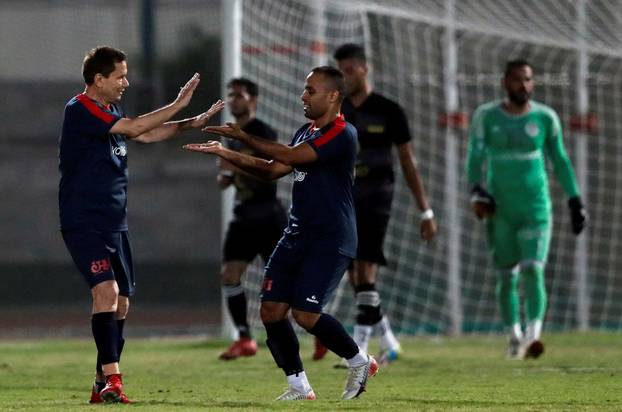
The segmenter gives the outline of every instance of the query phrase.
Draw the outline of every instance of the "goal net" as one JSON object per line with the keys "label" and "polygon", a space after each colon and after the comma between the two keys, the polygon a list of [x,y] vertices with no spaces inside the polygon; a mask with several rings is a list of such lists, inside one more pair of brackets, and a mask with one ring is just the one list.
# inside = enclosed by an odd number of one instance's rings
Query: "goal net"
{"label": "goal net", "polygon": [[[332,53],[341,43],[354,42],[366,46],[374,90],[401,104],[407,115],[413,137],[413,144],[428,195],[439,224],[439,235],[428,245],[419,239],[419,212],[396,165],[397,180],[392,212],[385,244],[388,265],[380,269],[378,285],[384,307],[396,331],[407,334],[487,332],[501,329],[495,298],[495,278],[485,243],[484,226],[473,218],[468,204],[469,190],[463,173],[467,142],[464,114],[469,116],[480,103],[504,97],[499,83],[506,60],[524,57],[533,65],[536,77],[535,99],[553,107],[562,119],[566,147],[575,169],[590,216],[588,229],[578,238],[572,235],[565,196],[551,172],[550,178],[554,208],[554,232],[546,275],[549,305],[545,323],[547,329],[621,328],[622,315],[622,190],[622,131],[622,1],[567,1],[562,8],[556,1],[483,0],[476,2],[447,1],[248,0],[241,2],[241,73],[260,84],[259,116],[277,129],[283,143],[305,121],[299,98],[305,77],[313,66],[333,62]],[[352,326],[356,310],[351,290],[345,277],[327,310]],[[256,303],[263,265],[257,262],[245,280],[253,298],[250,309],[255,327],[260,325]],[[289,184],[284,182],[279,192],[285,204],[289,202]]]}

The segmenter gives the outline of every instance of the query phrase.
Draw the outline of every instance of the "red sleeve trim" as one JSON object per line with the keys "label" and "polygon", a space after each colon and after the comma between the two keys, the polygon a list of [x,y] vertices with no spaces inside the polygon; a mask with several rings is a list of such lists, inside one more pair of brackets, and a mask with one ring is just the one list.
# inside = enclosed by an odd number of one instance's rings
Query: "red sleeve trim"
{"label": "red sleeve trim", "polygon": [[346,124],[343,115],[341,115],[334,121],[334,125],[325,133],[313,141],[316,148],[318,148],[334,139],[345,127]]}
{"label": "red sleeve trim", "polygon": [[89,112],[101,120],[107,123],[111,123],[115,118],[114,116],[104,111],[87,96],[85,94],[81,94],[77,96],[77,100],[81,102],[86,108]]}

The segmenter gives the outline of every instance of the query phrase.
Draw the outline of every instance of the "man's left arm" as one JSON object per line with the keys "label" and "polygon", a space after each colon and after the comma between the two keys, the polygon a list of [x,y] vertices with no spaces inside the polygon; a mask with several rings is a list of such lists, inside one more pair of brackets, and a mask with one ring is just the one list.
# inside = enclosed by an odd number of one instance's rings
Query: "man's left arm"
{"label": "man's left arm", "polygon": [[318,157],[315,150],[307,143],[301,143],[294,146],[290,146],[277,142],[251,135],[245,132],[236,123],[228,123],[223,126],[210,126],[203,129],[203,131],[216,134],[235,139],[245,144],[255,150],[280,163],[290,166],[314,162]]}
{"label": "man's left arm", "polygon": [[422,212],[421,217],[420,231],[421,237],[425,240],[429,240],[433,238],[437,231],[437,225],[432,210],[429,205],[423,184],[410,143],[408,142],[397,145],[398,156],[403,174],[408,186],[416,201],[419,208]]}
{"label": "man's left arm", "polygon": [[568,207],[570,208],[572,224],[572,229],[575,234],[579,234],[584,229],[586,218],[586,213],[580,195],[573,168],[564,147],[562,130],[560,120],[554,112],[551,121],[551,126],[545,142],[545,153],[552,163],[554,172],[561,185],[568,197]]}
{"label": "man's left arm", "polygon": [[225,107],[225,103],[219,99],[205,112],[193,117],[181,120],[167,122],[158,127],[140,135],[132,140],[142,143],[153,143],[166,140],[172,137],[178,132],[205,127],[210,118],[219,112]]}

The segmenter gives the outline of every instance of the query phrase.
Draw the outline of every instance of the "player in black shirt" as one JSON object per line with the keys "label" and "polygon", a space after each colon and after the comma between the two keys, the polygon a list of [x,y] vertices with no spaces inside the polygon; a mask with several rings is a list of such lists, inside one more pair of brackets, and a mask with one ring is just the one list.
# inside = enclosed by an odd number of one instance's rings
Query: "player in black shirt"
{"label": "player in black shirt", "polygon": [[[372,91],[368,78],[368,69],[364,48],[354,44],[344,44],[335,51],[334,57],[345,77],[347,96],[342,105],[342,111],[346,120],[354,125],[358,131],[359,151],[357,160],[354,196],[357,219],[358,242],[357,257],[348,272],[351,283],[355,291],[358,310],[357,323],[354,330],[354,339],[360,347],[366,350],[372,331],[379,334],[381,351],[379,357],[380,363],[387,363],[397,358],[400,346],[393,333],[386,315],[382,314],[379,295],[375,287],[378,266],[387,264],[383,252],[383,243],[389,219],[394,188],[394,180],[392,147],[396,147],[403,175],[421,211],[420,232],[422,239],[429,240],[434,237],[437,227],[432,210],[429,206],[410,143],[411,138],[405,114],[398,104]],[[313,359],[321,359],[325,352],[321,346],[317,344]]]}
{"label": "player in black shirt", "polygon": [[[247,301],[241,282],[241,278],[250,262],[260,254],[265,264],[281,236],[287,221],[284,208],[277,198],[277,187],[274,181],[268,182],[260,180],[234,167],[231,163],[221,160],[218,181],[222,189],[233,185],[235,189],[235,201],[232,220],[229,224],[224,243],[223,260],[221,271],[223,290],[231,317],[238,331],[239,337],[219,358],[229,360],[242,356],[252,356],[256,354],[257,344],[252,338],[247,319]],[[244,132],[273,141],[277,141],[277,134],[270,126],[255,117],[258,97],[258,86],[253,82],[244,78],[234,78],[228,84],[228,105],[231,113]],[[231,140],[228,147],[233,150],[253,156],[262,157],[257,151],[236,140]]]}

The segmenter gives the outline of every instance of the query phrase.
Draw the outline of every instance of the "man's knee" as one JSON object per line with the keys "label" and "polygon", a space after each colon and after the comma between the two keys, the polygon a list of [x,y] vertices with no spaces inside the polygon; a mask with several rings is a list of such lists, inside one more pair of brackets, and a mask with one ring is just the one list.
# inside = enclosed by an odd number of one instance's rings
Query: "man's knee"
{"label": "man's knee", "polygon": [[222,285],[236,285],[240,284],[241,278],[247,267],[247,263],[242,261],[232,261],[223,263],[221,271]]}
{"label": "man's knee", "polygon": [[125,296],[119,296],[117,302],[117,306],[116,315],[117,319],[125,319],[129,310],[130,302],[129,303],[129,298]]}
{"label": "man's knee", "polygon": [[287,312],[290,306],[285,303],[277,302],[262,302],[260,312],[261,319],[263,323],[272,323],[277,322],[286,318]]}
{"label": "man's knee", "polygon": [[377,263],[367,261],[355,260],[353,264],[353,282],[355,286],[363,284],[368,284],[376,282],[378,267]]}
{"label": "man's knee", "polygon": [[306,330],[310,330],[315,324],[319,318],[321,314],[319,313],[308,312],[299,310],[293,309],[292,314],[297,324]]}
{"label": "man's knee", "polygon": [[93,300],[93,313],[108,312],[116,312],[118,307],[119,290],[116,281],[112,280],[100,283],[91,289]]}
{"label": "man's knee", "polygon": [[536,276],[543,271],[544,267],[544,262],[537,260],[525,260],[520,263],[520,271],[523,276]]}

